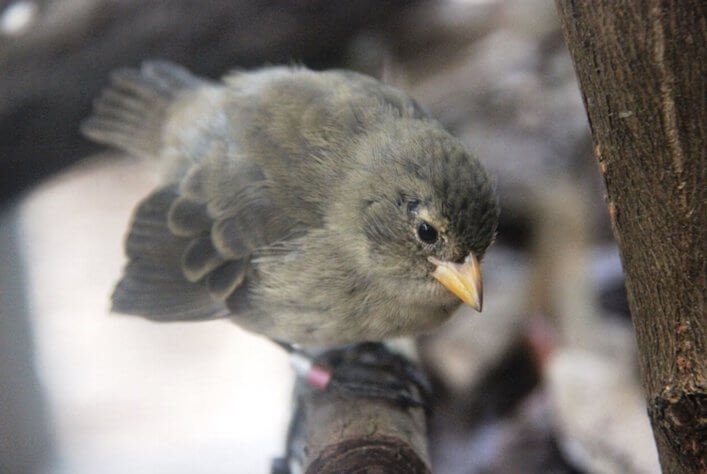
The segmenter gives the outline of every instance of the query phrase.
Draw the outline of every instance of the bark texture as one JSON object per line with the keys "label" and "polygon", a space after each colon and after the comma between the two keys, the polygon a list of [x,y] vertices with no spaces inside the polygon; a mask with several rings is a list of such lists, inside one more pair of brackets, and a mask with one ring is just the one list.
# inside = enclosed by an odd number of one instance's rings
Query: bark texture
{"label": "bark texture", "polygon": [[706,194],[707,162],[705,155],[707,136],[707,37],[706,2],[698,0],[628,2],[556,0],[568,45],[573,58],[593,136],[596,158],[607,187],[608,208],[623,261],[630,308],[639,346],[642,375],[648,399],[649,412],[663,469],[667,473],[707,472],[707,378],[705,360],[705,288],[707,228]]}
{"label": "bark texture", "polygon": [[430,473],[426,450],[424,411],[420,409],[404,409],[393,407],[388,402],[366,399],[344,399],[325,392],[317,392],[303,401],[301,408],[303,420],[301,439],[303,448],[301,460],[303,472],[323,474],[370,472],[409,474]]}
{"label": "bark texture", "polygon": [[[373,473],[410,474],[427,474],[431,473],[427,447],[425,411],[423,405],[404,403],[371,395],[382,389],[384,393],[405,395],[424,403],[419,377],[407,360],[382,348],[374,348],[369,344],[359,344],[348,348],[328,350],[319,359],[330,362],[337,359],[334,378],[326,390],[313,389],[300,379],[295,388],[296,399],[295,410],[288,436],[286,460],[279,462],[288,464],[272,472],[303,472],[309,474]],[[345,375],[337,381],[337,375]]]}

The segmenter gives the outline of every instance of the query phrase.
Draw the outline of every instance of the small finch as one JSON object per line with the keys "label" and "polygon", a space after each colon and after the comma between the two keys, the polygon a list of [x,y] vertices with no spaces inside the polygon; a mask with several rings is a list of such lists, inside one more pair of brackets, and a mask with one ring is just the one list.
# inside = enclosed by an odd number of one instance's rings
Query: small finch
{"label": "small finch", "polygon": [[147,62],[138,70],[117,70],[82,129],[86,136],[141,158],[161,161],[164,171],[163,185],[137,205],[126,241],[128,263],[112,297],[114,310],[159,321],[176,321],[230,318],[246,329],[286,343],[316,345],[382,340],[429,331],[445,321],[462,301],[481,310],[482,288],[479,262],[494,237],[499,213],[494,187],[478,160],[402,91],[361,74],[345,71],[314,72],[301,67],[278,67],[228,74],[221,83],[199,78],[180,67],[164,62]]}

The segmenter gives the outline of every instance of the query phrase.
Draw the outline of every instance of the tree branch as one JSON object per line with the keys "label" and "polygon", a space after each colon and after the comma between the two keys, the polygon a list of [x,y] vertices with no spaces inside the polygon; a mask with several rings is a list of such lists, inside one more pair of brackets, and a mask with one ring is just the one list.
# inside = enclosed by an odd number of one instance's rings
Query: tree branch
{"label": "tree branch", "polygon": [[430,472],[426,435],[426,428],[424,407],[392,402],[379,397],[363,396],[364,391],[382,389],[389,393],[413,394],[415,399],[420,390],[419,381],[408,371],[399,369],[409,362],[397,355],[371,352],[371,344],[361,344],[350,348],[327,351],[319,360],[337,360],[334,379],[343,372],[351,374],[346,385],[359,387],[354,391],[346,390],[332,382],[327,390],[312,389],[300,380],[295,388],[296,406],[288,437],[286,466],[274,469],[275,472],[300,472],[322,474],[370,472],[381,472],[397,474],[421,474]]}

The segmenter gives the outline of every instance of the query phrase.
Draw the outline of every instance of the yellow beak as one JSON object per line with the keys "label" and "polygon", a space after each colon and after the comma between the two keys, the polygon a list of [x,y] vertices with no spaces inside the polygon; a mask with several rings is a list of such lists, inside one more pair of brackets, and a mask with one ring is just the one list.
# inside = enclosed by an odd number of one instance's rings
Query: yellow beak
{"label": "yellow beak", "polygon": [[428,257],[429,261],[438,266],[431,275],[436,279],[465,303],[480,312],[482,310],[483,296],[483,289],[480,265],[476,257],[471,252],[464,260],[463,264],[439,260],[433,257]]}

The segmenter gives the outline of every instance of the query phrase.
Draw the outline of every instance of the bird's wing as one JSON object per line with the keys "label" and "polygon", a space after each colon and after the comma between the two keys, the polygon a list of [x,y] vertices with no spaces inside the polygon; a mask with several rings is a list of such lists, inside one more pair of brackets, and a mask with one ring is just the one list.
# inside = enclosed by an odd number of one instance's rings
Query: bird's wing
{"label": "bird's wing", "polygon": [[248,290],[254,279],[251,260],[256,251],[289,237],[296,224],[270,197],[268,181],[260,168],[242,155],[238,144],[229,139],[228,124],[224,114],[223,87],[198,78],[178,66],[160,62],[148,62],[139,70],[122,70],[113,75],[111,84],[96,102],[93,116],[83,123],[82,131],[97,142],[111,145],[140,157],[161,157],[170,168],[165,185],[144,199],[135,210],[126,242],[126,253],[129,260],[112,297],[114,310],[162,321],[204,319],[227,316],[247,302]]}
{"label": "bird's wing", "polygon": [[[287,218],[268,196],[267,183],[257,179],[257,171],[245,169],[231,180],[224,178],[224,168],[215,168],[212,159],[223,160],[223,156],[214,155],[192,169],[180,183],[163,187],[146,198],[136,209],[126,241],[126,251],[129,261],[113,295],[113,309],[118,312],[141,315],[150,319],[162,321],[207,319],[228,316],[248,304],[250,289],[258,277],[250,261],[258,252],[274,243],[287,240],[295,231],[296,223]],[[227,193],[212,182],[220,174],[223,181],[231,183]]]}
{"label": "bird's wing", "polygon": [[143,200],[136,209],[125,244],[128,261],[124,269],[123,275],[112,296],[113,310],[122,313],[140,315],[152,319],[162,321],[204,319],[226,316],[228,312],[225,304],[211,297],[207,287],[189,282],[183,270],[183,262],[189,260],[192,267],[199,240],[178,236],[171,232],[167,223],[167,214],[179,197],[177,186],[171,185],[158,190]]}

